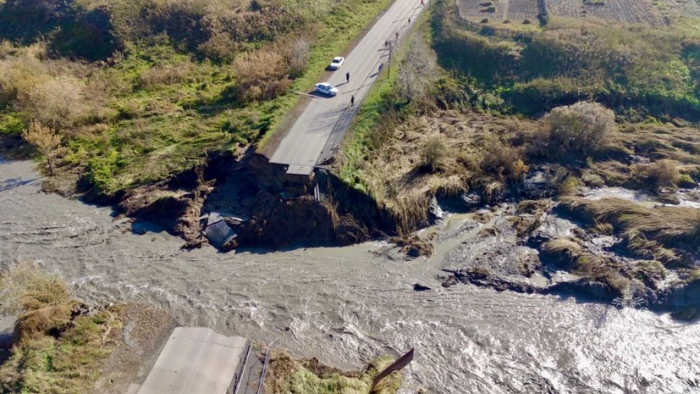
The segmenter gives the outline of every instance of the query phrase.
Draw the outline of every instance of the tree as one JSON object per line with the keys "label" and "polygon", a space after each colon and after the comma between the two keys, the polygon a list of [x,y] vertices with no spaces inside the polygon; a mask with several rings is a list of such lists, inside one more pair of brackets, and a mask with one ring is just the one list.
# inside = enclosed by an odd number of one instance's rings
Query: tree
{"label": "tree", "polygon": [[36,147],[42,155],[46,158],[49,169],[49,173],[53,176],[54,165],[54,161],[58,153],[58,150],[61,144],[62,137],[53,129],[42,125],[38,122],[32,122],[27,129],[24,130],[21,137],[27,142]]}
{"label": "tree", "polygon": [[436,60],[435,55],[425,42],[420,39],[416,39],[411,44],[399,70],[398,86],[402,94],[409,102],[423,98],[428,92],[436,77]]}

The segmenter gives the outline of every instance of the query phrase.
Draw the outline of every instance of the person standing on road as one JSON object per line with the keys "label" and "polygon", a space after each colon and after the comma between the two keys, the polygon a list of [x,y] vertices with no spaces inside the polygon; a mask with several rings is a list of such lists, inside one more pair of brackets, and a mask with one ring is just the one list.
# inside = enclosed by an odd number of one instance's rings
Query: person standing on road
{"label": "person standing on road", "polygon": [[420,3],[421,7],[424,6],[424,0],[420,0]]}
{"label": "person standing on road", "polygon": [[351,106],[355,106],[354,105],[355,100],[354,95],[351,95]]}
{"label": "person standing on road", "polygon": [[383,67],[384,63],[380,63],[378,70],[378,72],[381,72]]}
{"label": "person standing on road", "polygon": [[350,76],[350,73],[348,72],[346,72],[346,82],[350,83],[349,82]]}
{"label": "person standing on road", "polygon": [[409,16],[408,21],[409,26],[411,22],[411,18]]}

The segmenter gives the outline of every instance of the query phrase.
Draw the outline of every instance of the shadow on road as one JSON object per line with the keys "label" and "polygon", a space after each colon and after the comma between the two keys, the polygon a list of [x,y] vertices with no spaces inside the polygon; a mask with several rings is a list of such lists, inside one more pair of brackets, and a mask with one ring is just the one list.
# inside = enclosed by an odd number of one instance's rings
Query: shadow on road
{"label": "shadow on road", "polygon": [[12,178],[4,181],[0,183],[0,192],[11,190],[31,183],[39,179],[39,178],[25,180],[21,178]]}

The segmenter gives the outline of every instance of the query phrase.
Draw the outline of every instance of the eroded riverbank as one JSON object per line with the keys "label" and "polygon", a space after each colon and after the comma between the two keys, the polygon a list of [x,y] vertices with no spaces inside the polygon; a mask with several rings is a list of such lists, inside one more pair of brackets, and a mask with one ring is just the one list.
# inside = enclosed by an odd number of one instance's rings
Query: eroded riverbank
{"label": "eroded riverbank", "polygon": [[[181,252],[182,240],[155,230],[140,236],[110,217],[111,209],[86,205],[39,192],[39,179],[29,162],[0,163],[0,260],[4,262],[26,259],[39,260],[44,267],[65,277],[83,298],[90,301],[146,301],[171,312],[181,325],[203,325],[228,335],[242,335],[265,344],[279,337],[281,346],[301,357],[318,357],[325,363],[344,368],[359,367],[381,353],[398,353],[415,345],[418,357],[407,370],[403,393],[414,393],[419,387],[435,393],[622,393],[626,386],[634,392],[665,393],[691,393],[700,386],[697,356],[700,352],[700,326],[676,323],[667,316],[631,309],[619,311],[601,304],[582,304],[552,296],[516,294],[464,285],[442,288],[438,279],[445,254],[461,243],[461,218],[457,216],[437,233],[436,251],[432,259],[394,260],[379,252],[387,245],[376,242],[340,248],[299,248],[275,252],[252,250],[221,254],[210,248]],[[433,291],[413,292],[413,283],[428,285]],[[452,231],[455,236],[439,237]]]}

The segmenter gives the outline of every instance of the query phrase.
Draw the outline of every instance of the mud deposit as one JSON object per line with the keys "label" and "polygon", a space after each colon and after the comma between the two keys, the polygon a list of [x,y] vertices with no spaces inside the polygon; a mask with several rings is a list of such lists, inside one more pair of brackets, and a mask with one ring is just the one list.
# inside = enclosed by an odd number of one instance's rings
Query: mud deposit
{"label": "mud deposit", "polygon": [[[50,271],[58,272],[73,285],[78,295],[88,301],[145,301],[171,312],[180,324],[208,326],[224,334],[245,336],[265,344],[280,337],[279,345],[299,357],[318,357],[323,363],[341,368],[359,368],[376,355],[387,353],[397,354],[415,346],[416,358],[407,369],[402,393],[415,393],[420,387],[431,393],[611,393],[636,392],[661,393],[694,393],[700,391],[700,325],[675,323],[668,316],[635,309],[618,310],[601,304],[581,303],[559,297],[498,292],[469,285],[442,288],[439,276],[447,253],[478,234],[482,225],[467,216],[453,215],[441,226],[426,230],[435,233],[436,247],[431,258],[419,257],[409,261],[396,257],[390,246],[377,242],[339,248],[298,248],[285,251],[248,250],[222,254],[210,247],[181,252],[182,241],[153,226],[144,226],[145,235],[135,235],[125,222],[112,220],[110,208],[95,207],[40,192],[37,176],[28,162],[0,163],[0,262],[34,258]],[[433,289],[415,293],[415,282]]]}

